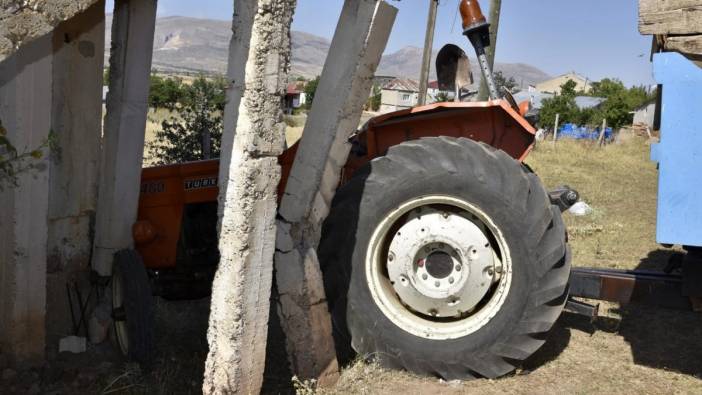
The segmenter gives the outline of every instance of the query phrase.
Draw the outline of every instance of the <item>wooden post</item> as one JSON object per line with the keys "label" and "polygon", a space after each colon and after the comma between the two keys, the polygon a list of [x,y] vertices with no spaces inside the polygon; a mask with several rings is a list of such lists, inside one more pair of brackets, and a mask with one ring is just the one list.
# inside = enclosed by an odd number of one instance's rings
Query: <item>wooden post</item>
{"label": "wooden post", "polygon": [[559,120],[560,114],[557,114],[556,117],[554,125],[554,130],[553,141],[554,146],[555,144],[557,139]]}
{"label": "wooden post", "polygon": [[265,361],[276,228],[277,189],[281,172],[277,159],[285,147],[285,128],[281,103],[284,98],[290,58],[290,26],[297,0],[235,0],[227,77],[230,84],[227,92],[219,173],[219,222],[218,226],[220,261],[213,283],[208,334],[209,351],[204,372],[203,394],[257,394],[261,391]]}
{"label": "wooden post", "polygon": [[600,132],[598,139],[598,145],[601,146],[603,145],[604,141],[604,137],[607,124],[607,123],[606,119],[603,119],[603,120]]}
{"label": "wooden post", "polygon": [[276,278],[280,299],[279,313],[286,336],[287,348],[293,372],[303,379],[318,379],[321,386],[334,382],[339,377],[331,326],[316,248],[320,240],[322,222],[326,217],[339,181],[341,169],[346,162],[350,149],[347,138],[356,130],[372,85],[373,76],[383,53],[392,28],[397,10],[384,1],[372,0],[346,0],[343,7],[319,83],[317,91],[280,205],[275,260]]}

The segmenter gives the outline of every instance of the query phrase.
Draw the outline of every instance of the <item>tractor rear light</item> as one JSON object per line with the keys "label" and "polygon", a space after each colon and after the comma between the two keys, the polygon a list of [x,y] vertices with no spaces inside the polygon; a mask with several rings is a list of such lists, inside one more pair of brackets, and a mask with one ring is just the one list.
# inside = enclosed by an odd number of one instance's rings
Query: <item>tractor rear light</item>
{"label": "tractor rear light", "polygon": [[141,220],[134,223],[132,230],[133,238],[136,244],[143,244],[148,243],[154,240],[157,234],[156,230],[152,224],[147,220]]}

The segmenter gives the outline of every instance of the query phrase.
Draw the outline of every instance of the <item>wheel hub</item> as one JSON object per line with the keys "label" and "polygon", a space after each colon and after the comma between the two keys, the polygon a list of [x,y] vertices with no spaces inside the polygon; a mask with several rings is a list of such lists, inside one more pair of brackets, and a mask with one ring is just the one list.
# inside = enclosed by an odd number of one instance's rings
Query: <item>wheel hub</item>
{"label": "wheel hub", "polygon": [[436,317],[456,317],[472,311],[488,292],[493,282],[498,279],[496,267],[500,265],[483,230],[470,217],[468,213],[443,212],[430,207],[422,207],[410,212],[407,220],[397,231],[390,242],[387,265],[389,278],[393,287],[403,304],[420,314]]}
{"label": "wheel hub", "polygon": [[452,273],[454,269],[454,264],[453,259],[448,253],[441,251],[432,252],[426,259],[425,262],[427,272],[432,276],[436,278],[441,279],[448,277]]}

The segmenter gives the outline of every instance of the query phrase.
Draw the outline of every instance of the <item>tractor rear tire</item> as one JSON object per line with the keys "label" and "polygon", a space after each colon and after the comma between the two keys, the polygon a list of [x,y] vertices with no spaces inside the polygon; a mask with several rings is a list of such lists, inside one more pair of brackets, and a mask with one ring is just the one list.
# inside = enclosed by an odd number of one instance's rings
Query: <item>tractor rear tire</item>
{"label": "tractor rear tire", "polygon": [[137,362],[144,368],[148,368],[153,360],[155,346],[154,341],[155,314],[154,299],[147,272],[140,255],[135,250],[121,250],[115,254],[114,258],[112,282],[112,295],[114,330],[117,344],[121,352],[130,360]]}
{"label": "tractor rear tire", "polygon": [[[343,342],[347,342],[361,357],[377,359],[385,367],[402,368],[418,374],[439,376],[447,380],[479,377],[494,378],[510,373],[543,345],[547,333],[560,315],[567,299],[570,270],[570,255],[560,211],[552,205],[538,177],[504,152],[482,143],[463,138],[433,137],[406,142],[390,148],[386,156],[374,159],[338,190],[323,229],[319,255],[340,357],[344,359]],[[456,289],[461,280],[471,285]]]}

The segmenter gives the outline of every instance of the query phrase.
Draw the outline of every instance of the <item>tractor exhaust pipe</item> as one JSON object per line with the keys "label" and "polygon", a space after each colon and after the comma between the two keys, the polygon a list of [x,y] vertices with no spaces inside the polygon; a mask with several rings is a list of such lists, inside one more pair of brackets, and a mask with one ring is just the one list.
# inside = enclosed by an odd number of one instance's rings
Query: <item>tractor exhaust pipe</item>
{"label": "tractor exhaust pipe", "polygon": [[463,34],[467,36],[475,50],[480,67],[488,88],[489,94],[491,99],[499,99],[500,97],[496,86],[491,68],[488,62],[485,47],[490,46],[489,29],[490,25],[487,21],[481,10],[478,0],[462,0],[459,7],[462,19],[462,25],[464,30]]}

